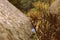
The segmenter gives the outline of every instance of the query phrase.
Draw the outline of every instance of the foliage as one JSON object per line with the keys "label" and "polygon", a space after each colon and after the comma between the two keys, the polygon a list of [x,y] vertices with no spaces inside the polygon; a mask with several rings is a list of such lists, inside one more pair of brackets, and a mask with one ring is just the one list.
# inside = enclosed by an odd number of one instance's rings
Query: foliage
{"label": "foliage", "polygon": [[[29,13],[27,13],[29,17],[31,17],[36,30],[37,35],[39,39],[40,40],[50,40],[53,34],[56,35],[54,34],[56,30],[55,23],[54,21],[56,21],[55,18],[56,20],[56,16],[53,17],[48,11],[48,9],[50,5],[51,4],[48,4],[44,2],[37,1],[37,2],[32,3],[34,7],[33,9],[32,7],[32,9],[27,12]],[[41,38],[40,39],[40,37],[41,37]]]}
{"label": "foliage", "polygon": [[35,8],[37,8],[37,9],[42,11],[43,10],[48,10],[49,4],[42,2],[39,1],[32,3]]}

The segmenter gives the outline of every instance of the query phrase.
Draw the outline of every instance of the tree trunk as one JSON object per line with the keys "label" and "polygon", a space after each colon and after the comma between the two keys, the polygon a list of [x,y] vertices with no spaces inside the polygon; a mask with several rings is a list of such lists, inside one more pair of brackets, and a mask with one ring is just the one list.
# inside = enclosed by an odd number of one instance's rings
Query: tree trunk
{"label": "tree trunk", "polygon": [[31,40],[29,38],[32,33],[31,30],[31,26],[32,26],[29,19],[20,11],[10,3],[6,0],[0,0],[0,40]]}

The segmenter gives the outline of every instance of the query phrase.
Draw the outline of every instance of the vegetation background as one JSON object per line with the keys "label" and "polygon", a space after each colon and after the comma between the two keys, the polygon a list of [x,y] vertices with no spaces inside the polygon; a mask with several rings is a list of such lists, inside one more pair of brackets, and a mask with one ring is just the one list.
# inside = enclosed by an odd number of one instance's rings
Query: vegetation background
{"label": "vegetation background", "polygon": [[[32,38],[34,39],[32,40],[55,40],[56,32],[56,25],[55,24],[56,20],[56,16],[52,17],[52,14],[50,14],[49,9],[49,8],[51,5],[55,0],[9,0],[9,2],[10,2],[20,10],[28,17],[30,17],[30,19],[34,29],[35,29],[35,33],[34,31],[31,37]],[[59,38],[60,38],[60,37],[59,36]],[[58,40],[58,39],[57,38],[57,40]]]}

